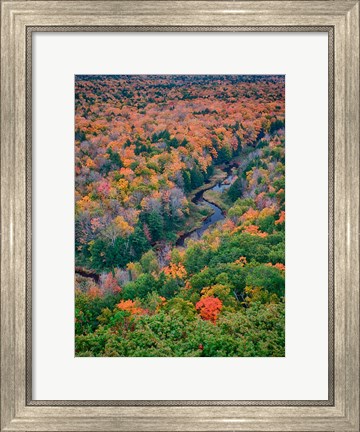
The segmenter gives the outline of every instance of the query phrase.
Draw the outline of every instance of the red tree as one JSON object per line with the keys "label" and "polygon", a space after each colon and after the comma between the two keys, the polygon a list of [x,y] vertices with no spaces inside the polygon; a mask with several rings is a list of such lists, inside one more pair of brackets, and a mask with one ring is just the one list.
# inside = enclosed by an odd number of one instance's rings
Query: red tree
{"label": "red tree", "polygon": [[196,304],[196,308],[199,312],[202,319],[211,321],[211,322],[215,323],[222,308],[222,302],[218,298],[212,297],[205,297],[207,298],[203,298],[198,302]]}

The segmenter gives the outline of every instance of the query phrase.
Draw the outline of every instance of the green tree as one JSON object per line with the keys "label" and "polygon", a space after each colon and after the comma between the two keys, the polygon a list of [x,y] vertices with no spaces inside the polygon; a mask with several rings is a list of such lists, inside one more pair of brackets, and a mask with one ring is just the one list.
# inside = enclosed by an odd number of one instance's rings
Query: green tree
{"label": "green tree", "polygon": [[240,178],[239,178],[235,180],[235,181],[230,187],[227,192],[232,202],[234,202],[239,198],[240,198],[243,193],[243,186],[242,182]]}
{"label": "green tree", "polygon": [[249,286],[258,287],[262,288],[266,290],[270,293],[274,293],[279,297],[283,297],[285,293],[285,279],[282,273],[276,268],[265,265],[259,265],[252,268],[250,268],[246,277],[246,285]]}
{"label": "green tree", "polygon": [[191,188],[194,189],[195,189],[203,185],[204,181],[204,177],[203,175],[197,166],[195,166],[190,172],[191,184]]}
{"label": "green tree", "polygon": [[140,260],[140,263],[144,273],[148,273],[157,272],[159,271],[159,265],[158,260],[156,254],[153,250],[150,250],[144,254],[143,255]]}
{"label": "green tree", "polygon": [[157,241],[162,239],[164,234],[163,229],[164,231],[164,221],[162,216],[159,212],[155,211],[153,211],[149,213],[148,218],[148,224],[150,231],[152,240]]}
{"label": "green tree", "polygon": [[232,151],[231,147],[227,146],[224,146],[219,149],[218,150],[218,154],[216,162],[219,164],[223,163],[227,163],[231,161],[232,157]]}
{"label": "green tree", "polygon": [[184,191],[188,193],[189,192],[192,190],[192,184],[191,175],[189,171],[185,170],[183,170],[182,173],[182,175],[184,183]]}

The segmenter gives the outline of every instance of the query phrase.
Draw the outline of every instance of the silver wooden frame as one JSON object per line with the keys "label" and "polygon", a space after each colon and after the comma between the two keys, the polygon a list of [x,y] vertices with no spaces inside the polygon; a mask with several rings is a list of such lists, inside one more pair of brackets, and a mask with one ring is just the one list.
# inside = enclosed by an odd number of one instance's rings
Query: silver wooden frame
{"label": "silver wooden frame", "polygon": [[[117,0],[31,1],[2,1],[1,18],[1,431],[153,431],[157,430],[202,431],[327,431],[342,432],[359,431],[359,98],[359,2],[350,0],[338,1],[267,1],[122,1]],[[31,113],[31,34],[37,31],[317,31],[327,32],[329,36],[329,303],[329,398],[324,401],[81,401],[33,401],[31,395]]]}

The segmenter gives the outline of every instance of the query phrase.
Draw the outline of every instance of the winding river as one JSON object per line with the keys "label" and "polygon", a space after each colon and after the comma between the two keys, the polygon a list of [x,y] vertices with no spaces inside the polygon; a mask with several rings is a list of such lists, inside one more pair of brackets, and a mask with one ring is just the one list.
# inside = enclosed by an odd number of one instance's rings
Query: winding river
{"label": "winding river", "polygon": [[226,178],[214,186],[207,188],[196,193],[192,200],[193,203],[197,205],[205,205],[211,209],[212,214],[207,217],[202,223],[200,227],[194,230],[188,232],[179,237],[175,245],[181,247],[185,246],[185,242],[187,238],[199,239],[208,228],[212,225],[225,218],[225,215],[221,208],[205,199],[203,195],[206,191],[211,190],[218,192],[222,192],[230,187],[232,181],[233,175],[231,171],[233,166],[227,166],[224,170],[227,174]]}
{"label": "winding river", "polygon": [[[192,199],[192,202],[197,205],[205,205],[211,209],[211,214],[203,220],[201,226],[191,231],[189,231],[180,236],[176,242],[176,246],[180,247],[184,247],[185,243],[188,238],[199,239],[210,226],[224,219],[225,215],[221,208],[205,199],[203,195],[206,191],[211,190],[218,192],[222,192],[229,188],[234,178],[234,174],[232,172],[234,167],[236,167],[239,175],[252,158],[261,155],[261,149],[256,149],[251,152],[239,163],[232,163],[225,166],[222,170],[227,174],[226,178],[214,185],[197,192]],[[94,271],[85,269],[81,267],[76,267],[74,272],[84,277],[92,278],[97,282],[100,276]]]}
{"label": "winding river", "polygon": [[256,157],[259,157],[262,153],[262,149],[255,148],[255,149],[242,158],[240,162],[236,163],[231,163],[225,166],[222,170],[227,173],[227,177],[225,179],[213,186],[200,191],[193,197],[192,202],[198,205],[207,205],[213,213],[205,219],[200,227],[194,230],[185,233],[177,239],[176,246],[184,247],[187,238],[199,239],[207,228],[219,221],[225,219],[225,214],[219,207],[205,199],[202,194],[208,190],[212,190],[218,192],[222,192],[230,187],[234,176],[232,172],[232,168],[237,168],[238,175],[240,175],[250,161]]}

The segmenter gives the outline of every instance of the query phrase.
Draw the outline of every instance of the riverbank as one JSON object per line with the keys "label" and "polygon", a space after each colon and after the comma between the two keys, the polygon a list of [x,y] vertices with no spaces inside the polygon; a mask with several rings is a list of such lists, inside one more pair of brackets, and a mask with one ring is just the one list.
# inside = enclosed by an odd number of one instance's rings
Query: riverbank
{"label": "riverbank", "polygon": [[215,170],[214,175],[206,182],[201,186],[191,192],[187,197],[190,202],[190,215],[183,230],[177,233],[177,237],[176,244],[182,243],[182,239],[190,235],[201,228],[205,222],[215,214],[215,210],[211,206],[207,205],[206,201],[201,199],[204,192],[215,187],[219,183],[220,183],[229,175],[218,166]]}
{"label": "riverbank", "polygon": [[[236,177],[240,176],[251,160],[262,155],[262,150],[257,148],[249,147],[245,149],[243,154],[232,159],[231,163],[221,167],[225,172],[227,178],[232,180],[227,184],[223,184],[218,187],[207,188],[204,190],[203,197],[206,201],[218,207],[226,214],[229,209],[233,204],[227,195],[228,194],[224,194],[224,190],[230,187],[230,184],[236,179],[231,176],[231,169],[236,167],[237,174]],[[223,182],[224,178],[219,181],[219,183]]]}
{"label": "riverbank", "polygon": [[218,207],[226,214],[230,207],[231,207],[231,203],[229,201],[229,203],[225,201],[226,196],[223,192],[219,192],[211,190],[206,190],[203,195],[203,196],[206,201],[215,205]]}
{"label": "riverbank", "polygon": [[[209,227],[224,219],[229,209],[233,204],[225,192],[230,186],[236,177],[240,175],[254,157],[260,157],[263,150],[254,148],[251,152],[247,148],[243,159],[239,156],[233,159],[230,163],[217,166],[214,171],[214,175],[204,184],[187,195],[189,202],[189,215],[182,230],[176,233],[175,247],[184,247],[187,239],[192,238],[199,239]],[[83,263],[75,269],[75,274],[84,278],[96,280],[99,276],[96,271],[86,269],[86,264]],[[156,248],[155,244],[152,248]]]}
{"label": "riverbank", "polygon": [[214,173],[214,175],[206,182],[203,185],[196,189],[191,192],[188,196],[188,198],[192,201],[199,193],[207,190],[213,188],[217,184],[221,182],[227,177],[227,173],[220,168],[215,168]]}
{"label": "riverbank", "polygon": [[176,242],[176,245],[181,247],[185,245],[185,240],[191,237],[200,238],[207,229],[219,221],[224,219],[229,206],[224,199],[220,199],[220,195],[224,195],[224,190],[228,188],[230,184],[232,176],[232,165],[228,164],[216,168],[214,174],[209,181],[194,191],[188,196],[191,200],[191,205],[198,207],[194,210],[207,208],[211,213],[207,217],[199,219],[193,225],[189,224],[187,225],[191,228],[180,234]]}
{"label": "riverbank", "polygon": [[215,213],[210,207],[205,204],[196,204],[192,202],[190,204],[190,215],[185,225],[185,229],[177,233],[177,237],[176,244],[184,235],[189,235],[198,229],[200,229],[204,222]]}

